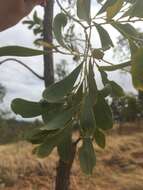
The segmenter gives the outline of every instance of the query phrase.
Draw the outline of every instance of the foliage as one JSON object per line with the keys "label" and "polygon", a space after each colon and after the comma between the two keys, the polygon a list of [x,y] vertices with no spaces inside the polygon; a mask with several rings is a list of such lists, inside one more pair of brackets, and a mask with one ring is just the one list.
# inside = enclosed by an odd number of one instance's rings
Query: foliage
{"label": "foliage", "polygon": [[56,75],[56,80],[61,80],[67,76],[68,72],[67,65],[68,65],[67,61],[63,59],[62,61],[61,59],[61,62],[57,64],[56,65],[55,71]]}
{"label": "foliage", "polygon": [[[6,89],[1,83],[0,86],[0,104],[3,103],[4,98],[6,94]],[[2,119],[5,118],[7,116],[8,112],[7,111],[3,111],[2,106],[0,106],[0,122],[4,120]]]}
{"label": "foliage", "polygon": [[[51,45],[47,43],[45,44],[43,41],[43,31],[44,33],[43,25],[43,21],[38,15],[37,11],[36,10],[33,14],[32,18],[27,18],[27,19],[23,21],[23,24],[27,26],[29,30],[32,30],[34,35],[36,36],[36,40],[35,38],[34,43],[37,47],[40,47],[41,45],[45,45],[45,46],[50,48],[54,45],[51,46]],[[69,64],[65,61],[67,60],[62,59],[61,62],[56,63],[55,66],[55,77],[56,81],[63,79],[68,73],[67,68],[67,64]],[[68,34],[67,35],[68,37]],[[76,60],[76,57],[75,58]]]}
{"label": "foliage", "polygon": [[38,45],[38,41],[43,39],[43,23],[42,19],[38,16],[37,12],[35,11],[31,20],[29,17],[28,19],[23,21],[23,24],[27,25],[28,29],[32,30],[34,34],[34,35],[39,36],[37,37],[39,38],[34,41],[35,45]]}
{"label": "foliage", "polygon": [[126,96],[119,98],[113,98],[113,100],[111,106],[112,108],[115,121],[122,122],[132,122],[137,120],[138,119],[143,118],[143,104],[142,100],[135,96],[131,95],[126,95]]}
{"label": "foliage", "polygon": [[6,91],[5,87],[0,84],[0,102],[2,102],[4,97],[6,93]]}
{"label": "foliage", "polygon": [[32,129],[39,128],[41,124],[41,123],[36,121],[33,123],[26,122],[22,121],[18,121],[14,119],[12,119],[0,118],[0,145],[11,144],[21,141],[24,141],[27,137],[29,133],[29,131],[34,130]]}
{"label": "foliage", "polygon": [[[25,100],[17,99],[12,102],[12,108],[14,112],[23,116],[24,117],[33,117],[41,115],[45,124],[39,129],[31,135],[30,141],[37,145],[33,152],[42,157],[48,156],[55,147],[62,147],[61,159],[65,160],[67,153],[67,146],[69,142],[67,136],[72,137],[75,130],[78,131],[77,139],[72,139],[76,142],[82,141],[81,146],[79,149],[79,158],[82,170],[89,175],[91,174],[96,163],[96,157],[94,147],[94,140],[100,147],[104,148],[106,140],[104,135],[105,131],[111,129],[113,125],[112,114],[111,109],[106,100],[106,96],[117,97],[121,97],[124,93],[121,87],[112,80],[108,80],[107,72],[122,69],[127,66],[132,67],[131,72],[133,79],[134,86],[138,89],[143,89],[143,82],[140,70],[142,73],[142,46],[140,34],[132,24],[138,21],[142,21],[142,10],[143,4],[140,0],[133,1],[121,0],[114,0],[98,1],[101,8],[92,16],[91,9],[91,0],[76,0],[74,5],[72,8],[66,7],[58,0],[55,1],[62,11],[55,16],[53,27],[53,32],[56,40],[54,45],[47,42],[41,42],[42,45],[50,47],[54,53],[60,53],[64,55],[70,55],[80,63],[70,74],[60,81],[50,86],[44,90],[41,102],[32,102]],[[112,33],[103,26],[108,25],[118,31],[128,42],[131,54],[130,60],[126,62],[115,65],[109,62],[104,59],[107,50],[114,47],[114,43],[112,39]],[[46,53],[46,52],[24,49],[23,50],[19,47],[9,47],[9,49],[5,48],[0,49],[0,55],[16,55],[16,51],[18,56],[32,56],[38,54]],[[94,30],[98,31],[101,43],[100,49],[96,47],[95,35]],[[100,73],[103,88],[99,89],[95,77],[96,73]],[[102,61],[105,65],[101,64]],[[74,44],[72,41],[74,38]]]}

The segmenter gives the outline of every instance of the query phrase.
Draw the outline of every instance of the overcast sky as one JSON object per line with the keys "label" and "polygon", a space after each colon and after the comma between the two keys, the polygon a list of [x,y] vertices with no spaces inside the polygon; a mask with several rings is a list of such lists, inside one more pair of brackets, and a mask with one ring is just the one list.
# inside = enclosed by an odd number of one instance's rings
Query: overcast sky
{"label": "overcast sky", "polygon": [[[41,81],[20,65],[11,61],[0,66],[0,83],[4,85],[6,87],[7,91],[6,98],[5,96],[4,102],[5,103],[0,106],[6,107],[6,109],[10,110],[10,103],[13,98],[19,97],[28,99],[33,100],[38,100],[41,98],[41,94],[44,87],[43,81]],[[12,28],[0,33],[0,46],[13,45],[17,45],[24,46],[33,47],[34,36],[31,31],[30,31],[24,26],[20,23],[19,24]],[[129,75],[127,74],[122,74],[122,75],[116,72],[115,71],[112,75],[113,79],[120,83],[124,89],[131,92],[134,91],[134,90],[131,84],[131,80]],[[42,56],[36,56],[38,57],[30,58],[18,58],[28,65],[40,74],[43,75],[42,58]],[[112,56],[112,52],[108,53],[107,58],[109,60],[113,59]],[[55,58],[55,62],[59,62],[63,57],[58,56],[58,60],[56,56]],[[39,14],[42,15],[42,12],[43,14],[42,8],[37,8]],[[0,60],[0,61],[4,59],[3,56]],[[114,34],[115,38],[116,38],[117,34]]]}

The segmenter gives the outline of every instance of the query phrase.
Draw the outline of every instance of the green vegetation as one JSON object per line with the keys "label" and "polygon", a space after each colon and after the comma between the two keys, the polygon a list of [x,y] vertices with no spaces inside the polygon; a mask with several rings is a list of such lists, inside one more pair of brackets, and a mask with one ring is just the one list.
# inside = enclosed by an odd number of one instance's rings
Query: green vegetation
{"label": "green vegetation", "polygon": [[[142,56],[143,49],[142,38],[139,31],[134,27],[134,23],[143,21],[143,16],[142,12],[143,4],[140,0],[133,1],[121,0],[114,0],[98,1],[101,6],[99,10],[93,16],[91,13],[91,0],[76,0],[72,7],[67,7],[58,0],[55,0],[61,11],[56,15],[53,22],[53,32],[55,39],[55,43],[43,42],[39,43],[46,47],[53,53],[58,53],[70,56],[79,64],[70,74],[63,79],[49,86],[45,89],[39,102],[32,102],[18,98],[14,100],[11,105],[13,111],[25,118],[29,117],[41,116],[44,123],[42,127],[40,127],[27,139],[37,146],[35,146],[33,152],[42,158],[50,155],[56,146],[58,150],[61,160],[65,163],[65,158],[69,157],[67,161],[72,166],[76,151],[72,154],[66,150],[72,145],[72,150],[77,150],[81,168],[86,175],[91,175],[96,164],[97,157],[94,147],[95,143],[102,148],[105,148],[106,136],[106,131],[113,128],[113,120],[111,108],[107,102],[107,96],[112,98],[124,96],[124,92],[120,86],[113,80],[109,79],[108,72],[125,69],[127,67],[129,67],[134,87],[139,90],[143,90],[143,84],[142,75],[143,67],[142,63],[143,55]],[[105,59],[106,51],[115,47],[110,31],[105,28],[105,24],[116,30],[127,40],[130,51],[130,58],[117,65]],[[0,56],[28,56],[45,55],[49,53],[44,48],[44,51],[15,46],[0,47]],[[98,32],[101,44],[100,48],[95,47],[96,39],[93,43],[94,35],[94,29]],[[100,90],[95,77],[96,73],[100,74],[100,78],[103,86]],[[134,101],[129,98],[130,105],[134,106]],[[35,33],[41,33],[42,32],[34,29]],[[77,33],[77,27],[81,34]],[[41,25],[41,20],[37,20]],[[68,186],[64,189],[69,189]],[[75,131],[77,135],[75,137]]]}

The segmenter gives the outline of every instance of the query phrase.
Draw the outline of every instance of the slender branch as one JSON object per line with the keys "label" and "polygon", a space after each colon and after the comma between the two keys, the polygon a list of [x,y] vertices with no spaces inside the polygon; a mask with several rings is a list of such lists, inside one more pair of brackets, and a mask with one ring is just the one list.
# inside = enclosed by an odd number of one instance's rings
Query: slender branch
{"label": "slender branch", "polygon": [[75,145],[77,145],[82,139],[83,138],[79,138],[74,142],[72,143]]}
{"label": "slender branch", "polygon": [[[106,63],[115,68],[117,67],[117,68],[129,73],[131,73],[129,71],[123,68],[121,68],[119,67],[124,65],[122,63],[117,65],[114,64],[104,59],[101,60]],[[130,66],[131,62],[129,61],[125,63],[124,67]],[[105,67],[101,66],[103,70],[103,67],[105,70]],[[106,68],[107,68],[107,67],[106,66]]]}
{"label": "slender branch", "polygon": [[[105,71],[109,71],[108,72],[117,70],[121,69],[122,71],[123,68],[131,66],[131,61],[127,61],[127,62],[122,63],[114,65],[114,64],[111,65],[110,63],[110,66],[100,66],[101,69]],[[107,62],[106,61],[106,63],[107,63]],[[108,63],[109,63],[109,62],[108,61]]]}
{"label": "slender branch", "polygon": [[14,58],[9,58],[5,59],[1,61],[0,60],[0,64],[1,66],[4,62],[5,63],[9,61],[13,61],[18,63],[24,67],[28,70],[38,78],[41,80],[44,80],[44,77],[39,75],[40,74],[38,74],[28,66],[24,63],[21,61]]}
{"label": "slender branch", "polygon": [[57,3],[60,8],[69,18],[73,20],[80,25],[81,25],[81,27],[85,28],[85,26],[80,22],[81,21],[77,19],[71,15],[64,9],[59,0],[56,0]]}

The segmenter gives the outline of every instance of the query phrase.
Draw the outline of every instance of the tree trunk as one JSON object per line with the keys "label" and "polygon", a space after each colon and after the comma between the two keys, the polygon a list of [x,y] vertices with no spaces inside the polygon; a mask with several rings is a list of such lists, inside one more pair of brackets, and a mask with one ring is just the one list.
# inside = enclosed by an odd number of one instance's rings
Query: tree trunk
{"label": "tree trunk", "polygon": [[[64,162],[59,158],[59,163],[58,163],[56,179],[55,186],[55,190],[67,190],[69,189],[70,179],[70,174],[72,166],[75,156],[76,149],[76,145],[74,143],[72,147],[72,152],[70,161],[66,163]],[[52,32],[53,14],[54,0],[50,0],[50,2],[49,0],[46,8],[45,6],[44,15],[44,41],[47,41],[49,44],[52,43],[53,37]],[[48,53],[49,54],[44,55],[44,77],[45,87],[49,86],[50,84],[54,83],[54,68],[53,64],[54,64],[53,60],[53,56],[52,52]],[[44,46],[44,50],[47,51],[52,50],[45,47]]]}
{"label": "tree trunk", "polygon": [[[44,41],[49,42],[47,43],[51,44],[53,40],[52,30],[53,16],[53,14],[54,0],[50,0],[49,2],[48,0],[47,6],[43,9],[45,9],[44,12]],[[45,85],[46,87],[53,83],[54,81],[54,74],[53,57],[53,53],[51,52],[47,53],[49,54],[44,55],[44,77]],[[46,51],[49,51],[52,50],[46,47],[44,47],[45,52]]]}
{"label": "tree trunk", "polygon": [[72,145],[72,151],[70,160],[67,162],[62,161],[59,157],[59,162],[57,168],[56,183],[56,185],[55,190],[69,190],[70,182],[71,169],[72,167],[76,152],[76,145],[74,142]]}

